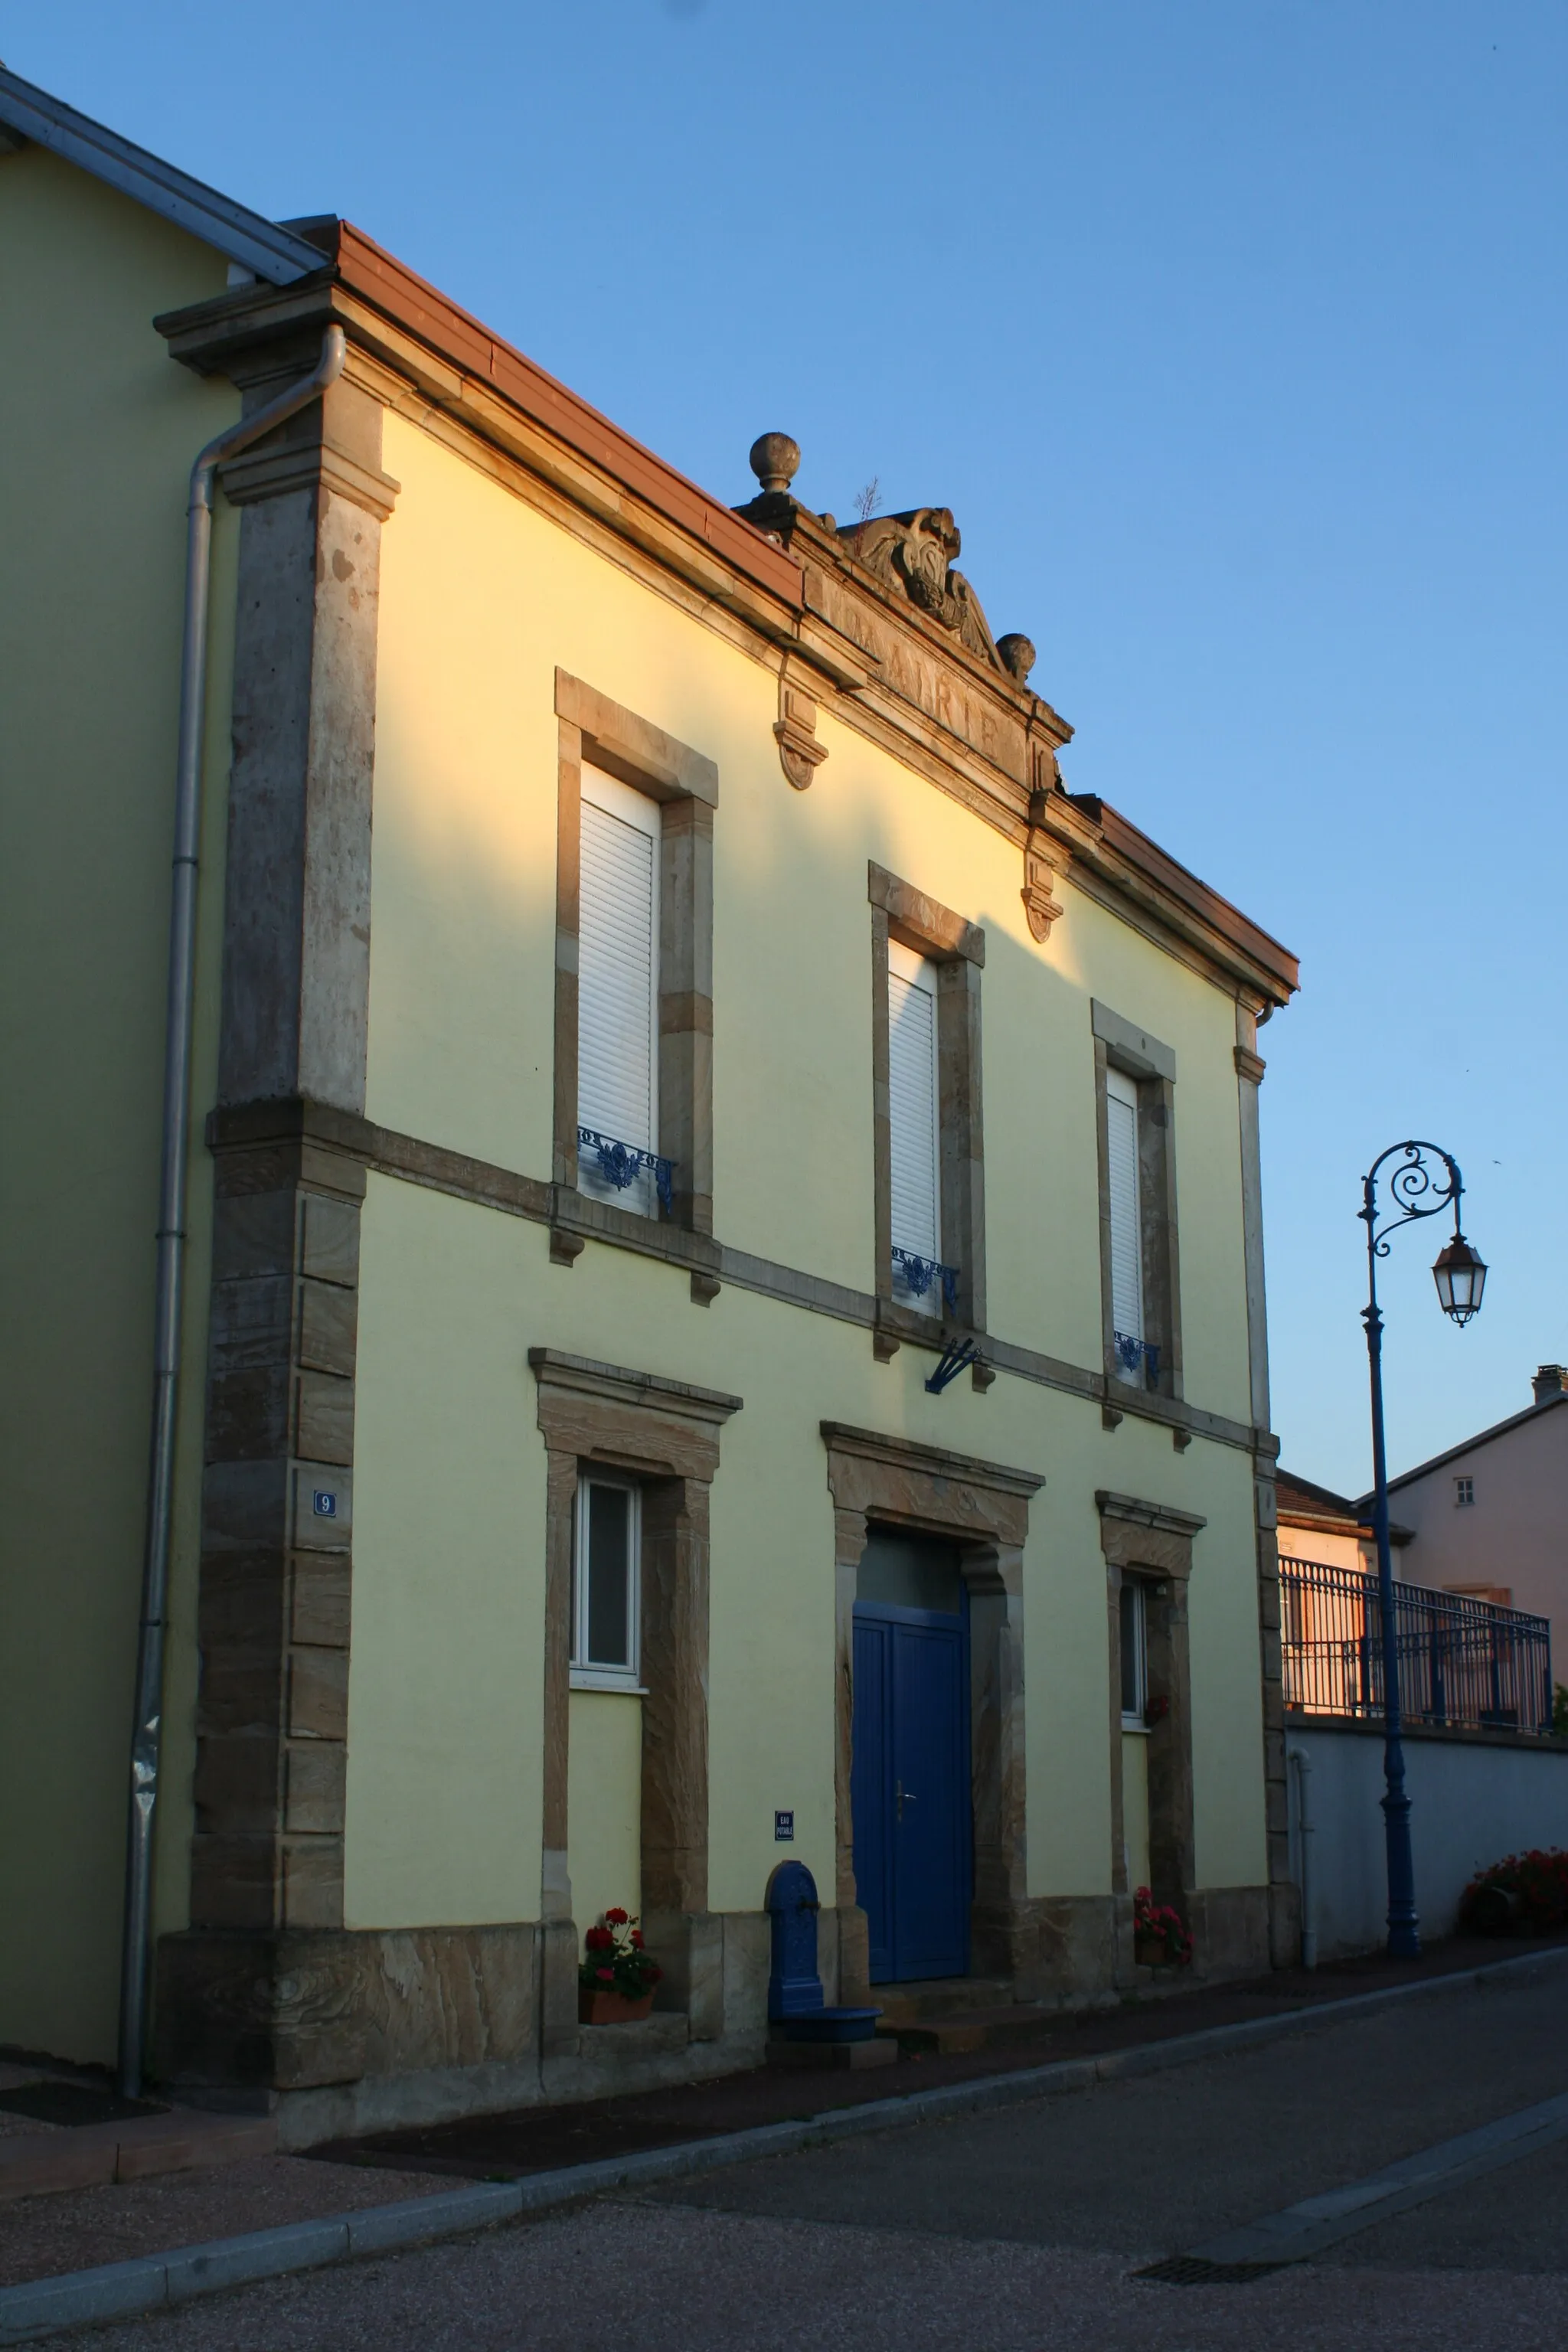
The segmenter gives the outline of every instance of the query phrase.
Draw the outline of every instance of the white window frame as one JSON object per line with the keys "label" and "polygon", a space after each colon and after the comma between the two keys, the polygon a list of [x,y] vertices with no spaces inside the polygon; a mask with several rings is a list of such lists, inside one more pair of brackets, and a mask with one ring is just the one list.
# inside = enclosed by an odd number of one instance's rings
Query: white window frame
{"label": "white window frame", "polygon": [[1454,1479],[1455,1492],[1455,1503],[1457,1507],[1469,1507],[1474,1506],[1475,1500],[1474,1478],[1472,1474],[1456,1475]]}
{"label": "white window frame", "polygon": [[[640,1693],[640,1594],[641,1490],[633,1479],[584,1467],[579,1475],[573,1518],[572,1624],[570,1682],[574,1688]],[[629,1664],[620,1667],[592,1663],[588,1658],[589,1580],[584,1571],[588,1558],[589,1496],[596,1486],[627,1494],[627,1591]]]}
{"label": "white window frame", "polygon": [[[888,966],[889,983],[896,978],[929,995],[931,1005],[931,1126],[932,1228],[930,1249],[916,1250],[912,1242],[902,1237],[894,1224],[890,1245],[942,1263],[942,1118],[940,1049],[940,1003],[938,967],[934,961],[890,939],[888,943]],[[895,1260],[893,1274],[893,1294],[904,1307],[941,1318],[946,1310],[939,1278],[923,1296],[910,1290]],[[892,1165],[897,1166],[898,1142],[893,1130],[891,1076],[889,1069],[889,1153]],[[892,1052],[891,1037],[896,1024],[889,1003],[889,1059]]]}
{"label": "white window frame", "polygon": [[1135,1678],[1138,1701],[1136,1711],[1129,1711],[1123,1704],[1121,1714],[1122,1730],[1147,1733],[1148,1680],[1147,1593],[1143,1580],[1124,1574],[1119,1598],[1119,1627],[1118,1677],[1121,1675],[1121,1613],[1131,1601],[1134,1627]]}
{"label": "white window frame", "polygon": [[[1111,1120],[1111,1105],[1119,1103],[1131,1111],[1132,1122],[1132,1256],[1137,1304],[1136,1329],[1124,1334],[1139,1341],[1141,1352],[1131,1366],[1123,1363],[1118,1354],[1116,1369],[1120,1377],[1131,1385],[1145,1387],[1145,1358],[1142,1351],[1147,1330],[1147,1306],[1143,1262],[1143,1205],[1140,1153],[1142,1109],[1139,1081],[1113,1065],[1106,1066],[1107,1118]],[[1126,1329],[1118,1316],[1115,1297],[1116,1231],[1115,1192],[1111,1193],[1110,1220],[1112,1336]]]}
{"label": "white window frame", "polygon": [[[610,1139],[658,1154],[659,1150],[659,962],[661,914],[662,810],[658,802],[584,761],[580,780],[580,802],[646,835],[652,843],[651,872],[648,1034],[649,1100],[646,1136],[614,1136]],[[590,1155],[582,1155],[578,1164],[578,1189],[594,1197],[658,1219],[658,1201],[654,1177],[647,1171],[622,1192],[597,1175]],[[603,1132],[598,1119],[585,1118],[582,1097],[582,1013],[580,1008],[577,1123]],[[579,915],[579,974],[581,979],[583,924]]]}

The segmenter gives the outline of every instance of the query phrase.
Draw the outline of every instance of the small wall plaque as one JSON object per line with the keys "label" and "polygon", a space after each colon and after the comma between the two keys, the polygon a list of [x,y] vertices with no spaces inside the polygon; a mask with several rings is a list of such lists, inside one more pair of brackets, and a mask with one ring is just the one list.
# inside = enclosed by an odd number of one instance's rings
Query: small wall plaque
{"label": "small wall plaque", "polygon": [[313,1512],[315,1516],[331,1519],[337,1516],[338,1498],[336,1493],[330,1490],[313,1490]]}
{"label": "small wall plaque", "polygon": [[795,1835],[795,1814],[793,1809],[774,1811],[774,1842],[793,1842]]}

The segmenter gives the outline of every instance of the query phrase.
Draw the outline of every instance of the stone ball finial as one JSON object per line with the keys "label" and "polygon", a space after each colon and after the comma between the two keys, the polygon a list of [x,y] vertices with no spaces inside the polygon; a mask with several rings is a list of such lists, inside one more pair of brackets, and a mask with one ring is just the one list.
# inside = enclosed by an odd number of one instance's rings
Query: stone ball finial
{"label": "stone ball finial", "polygon": [[1005,669],[1021,684],[1026,681],[1037,658],[1037,648],[1027,636],[1020,633],[1008,633],[996,641],[997,652]]}
{"label": "stone ball finial", "polygon": [[758,437],[749,451],[749,462],[764,493],[786,491],[801,463],[801,453],[798,444],[787,435],[780,432],[768,432]]}

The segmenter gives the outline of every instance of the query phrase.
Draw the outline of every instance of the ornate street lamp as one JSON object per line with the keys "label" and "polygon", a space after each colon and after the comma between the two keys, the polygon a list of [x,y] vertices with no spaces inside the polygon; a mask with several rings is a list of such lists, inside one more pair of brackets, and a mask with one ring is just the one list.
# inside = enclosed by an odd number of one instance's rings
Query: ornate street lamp
{"label": "ornate street lamp", "polygon": [[1460,1232],[1439,1255],[1433,1270],[1442,1308],[1462,1328],[1481,1306],[1487,1270],[1485,1264],[1475,1255]]}
{"label": "ornate street lamp", "polygon": [[[1381,1360],[1383,1320],[1376,1298],[1376,1262],[1388,1255],[1390,1236],[1398,1227],[1453,1207],[1455,1231],[1432,1268],[1442,1309],[1462,1328],[1480,1307],[1487,1269],[1459,1231],[1459,1204],[1464,1186],[1458,1164],[1447,1152],[1428,1143],[1407,1140],[1383,1152],[1363,1181],[1363,1206],[1358,1213],[1367,1228],[1369,1299],[1363,1313],[1369,1357],[1374,1480],[1374,1528],[1377,1550],[1385,1733],[1384,1799],[1388,1885],[1388,1952],[1394,1957],[1417,1957],[1420,1951],[1409,1823],[1411,1806],[1405,1789],[1396,1621],[1391,1559]],[[1386,1180],[1394,1208],[1380,1226],[1375,1195],[1379,1172],[1388,1160],[1403,1161]]]}

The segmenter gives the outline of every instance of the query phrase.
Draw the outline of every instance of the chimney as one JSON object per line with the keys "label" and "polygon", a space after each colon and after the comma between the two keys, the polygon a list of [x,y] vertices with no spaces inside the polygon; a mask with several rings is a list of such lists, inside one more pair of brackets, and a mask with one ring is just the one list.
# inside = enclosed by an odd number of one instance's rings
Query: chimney
{"label": "chimney", "polygon": [[1551,1402],[1553,1398],[1568,1390],[1568,1367],[1561,1364],[1543,1364],[1538,1367],[1532,1381],[1534,1402],[1538,1406]]}

